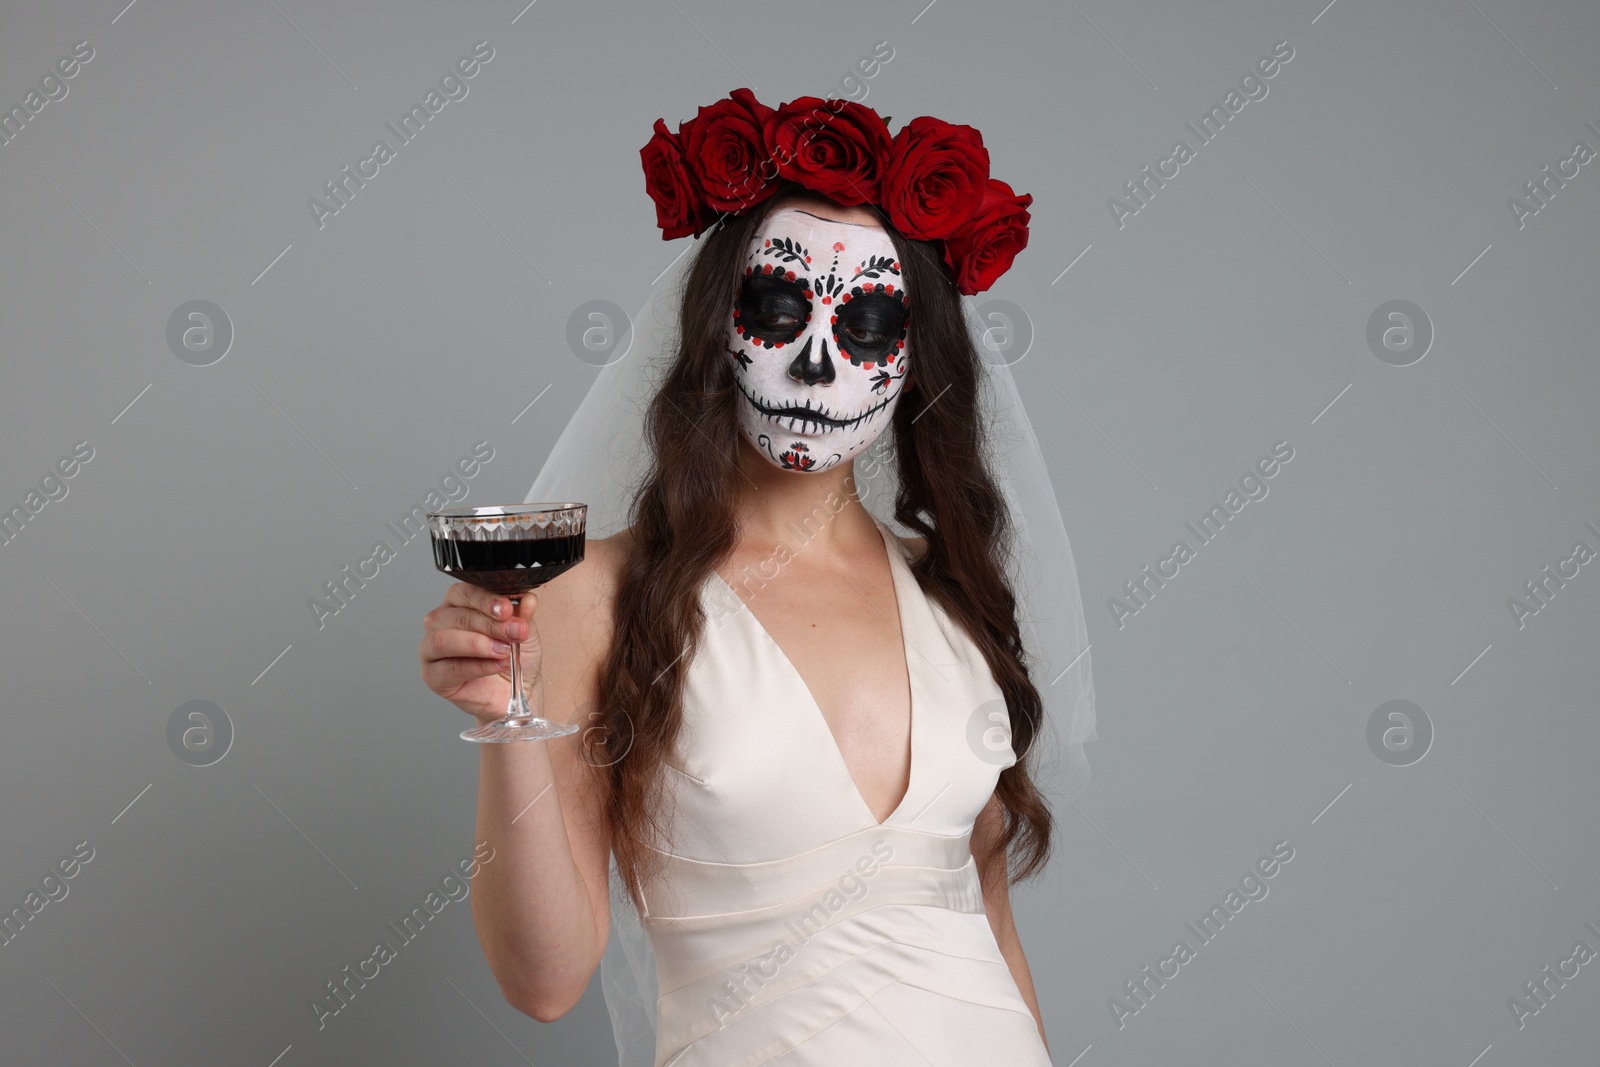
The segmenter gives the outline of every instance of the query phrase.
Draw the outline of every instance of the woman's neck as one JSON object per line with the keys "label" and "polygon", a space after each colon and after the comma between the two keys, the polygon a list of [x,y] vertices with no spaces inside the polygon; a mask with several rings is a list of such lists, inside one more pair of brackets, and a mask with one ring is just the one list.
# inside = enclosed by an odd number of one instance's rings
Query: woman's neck
{"label": "woman's neck", "polygon": [[799,472],[780,469],[749,446],[739,449],[742,495],[736,508],[742,541],[761,546],[793,541],[797,531],[803,530],[807,541],[826,550],[856,543],[869,532],[876,537],[871,516],[858,499],[852,459],[822,472]]}

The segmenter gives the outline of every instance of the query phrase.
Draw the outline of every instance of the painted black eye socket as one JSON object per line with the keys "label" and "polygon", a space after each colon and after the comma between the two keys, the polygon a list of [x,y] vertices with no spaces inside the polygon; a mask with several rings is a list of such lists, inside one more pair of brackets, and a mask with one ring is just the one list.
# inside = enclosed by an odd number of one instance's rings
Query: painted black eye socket
{"label": "painted black eye socket", "polygon": [[741,336],[769,344],[786,343],[795,340],[803,331],[812,311],[804,286],[801,282],[774,275],[750,274],[742,280],[734,322]]}
{"label": "painted black eye socket", "polygon": [[835,338],[840,348],[856,363],[884,363],[887,356],[898,351],[899,342],[903,338],[908,316],[907,308],[899,296],[880,293],[852,293],[850,300],[840,306],[834,326]]}

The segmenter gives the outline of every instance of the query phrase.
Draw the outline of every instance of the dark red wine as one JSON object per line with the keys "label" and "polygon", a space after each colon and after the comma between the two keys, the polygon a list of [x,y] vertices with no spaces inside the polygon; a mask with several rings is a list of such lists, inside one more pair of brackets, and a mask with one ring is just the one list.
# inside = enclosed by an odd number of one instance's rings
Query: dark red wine
{"label": "dark red wine", "polygon": [[502,595],[517,595],[544,584],[580,563],[584,559],[585,533],[568,536],[482,541],[433,538],[433,548],[437,569],[458,579]]}

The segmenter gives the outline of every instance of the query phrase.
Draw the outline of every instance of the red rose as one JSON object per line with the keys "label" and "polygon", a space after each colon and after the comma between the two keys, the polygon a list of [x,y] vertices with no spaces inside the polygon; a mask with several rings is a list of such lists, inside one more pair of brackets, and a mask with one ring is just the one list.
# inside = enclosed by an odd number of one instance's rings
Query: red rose
{"label": "red rose", "polygon": [[928,240],[946,237],[966,223],[981,206],[989,175],[989,156],[976,129],[926,116],[915,118],[894,137],[892,157],[882,185],[883,206],[894,225],[909,237]]}
{"label": "red rose", "polygon": [[693,174],[686,165],[680,138],[668,130],[663,120],[658,118],[654,125],[654,136],[640,151],[646,182],[646,191],[655,203],[658,223],[665,240],[691,235],[698,237],[710,222],[711,217],[705,208],[698,184]]}
{"label": "red rose", "polygon": [[884,119],[870,108],[855,102],[837,99],[829,101],[807,95],[780,106],[765,122],[765,148],[776,165],[777,175],[847,205],[879,202],[880,183],[893,147]]}
{"label": "red rose", "polygon": [[954,273],[959,292],[965,295],[974,295],[989,288],[999,276],[1009,269],[1017,253],[1027,246],[1031,194],[1017,196],[1006,182],[991,178],[987,183],[979,209],[972,219],[944,241],[944,258]]}
{"label": "red rose", "polygon": [[714,212],[741,212],[763,201],[774,193],[779,185],[775,169],[767,161],[763,128],[773,109],[759,103],[748,88],[740,88],[709,107],[701,107],[696,118],[680,127],[680,137],[686,161],[697,179],[706,205]]}

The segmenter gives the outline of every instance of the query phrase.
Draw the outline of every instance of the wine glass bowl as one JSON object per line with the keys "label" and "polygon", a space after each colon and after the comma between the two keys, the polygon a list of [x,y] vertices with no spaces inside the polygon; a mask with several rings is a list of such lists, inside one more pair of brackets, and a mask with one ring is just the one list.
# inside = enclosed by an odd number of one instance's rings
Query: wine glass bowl
{"label": "wine glass bowl", "polygon": [[[511,600],[518,606],[522,595],[552,580],[583,561],[586,538],[586,504],[572,502],[475,507],[459,507],[428,513],[427,518],[437,570]],[[561,737],[578,731],[578,725],[555,723],[537,716],[528,708],[521,675],[520,642],[511,642],[512,690],[505,717],[463,731],[460,736],[469,741],[493,743]]]}

